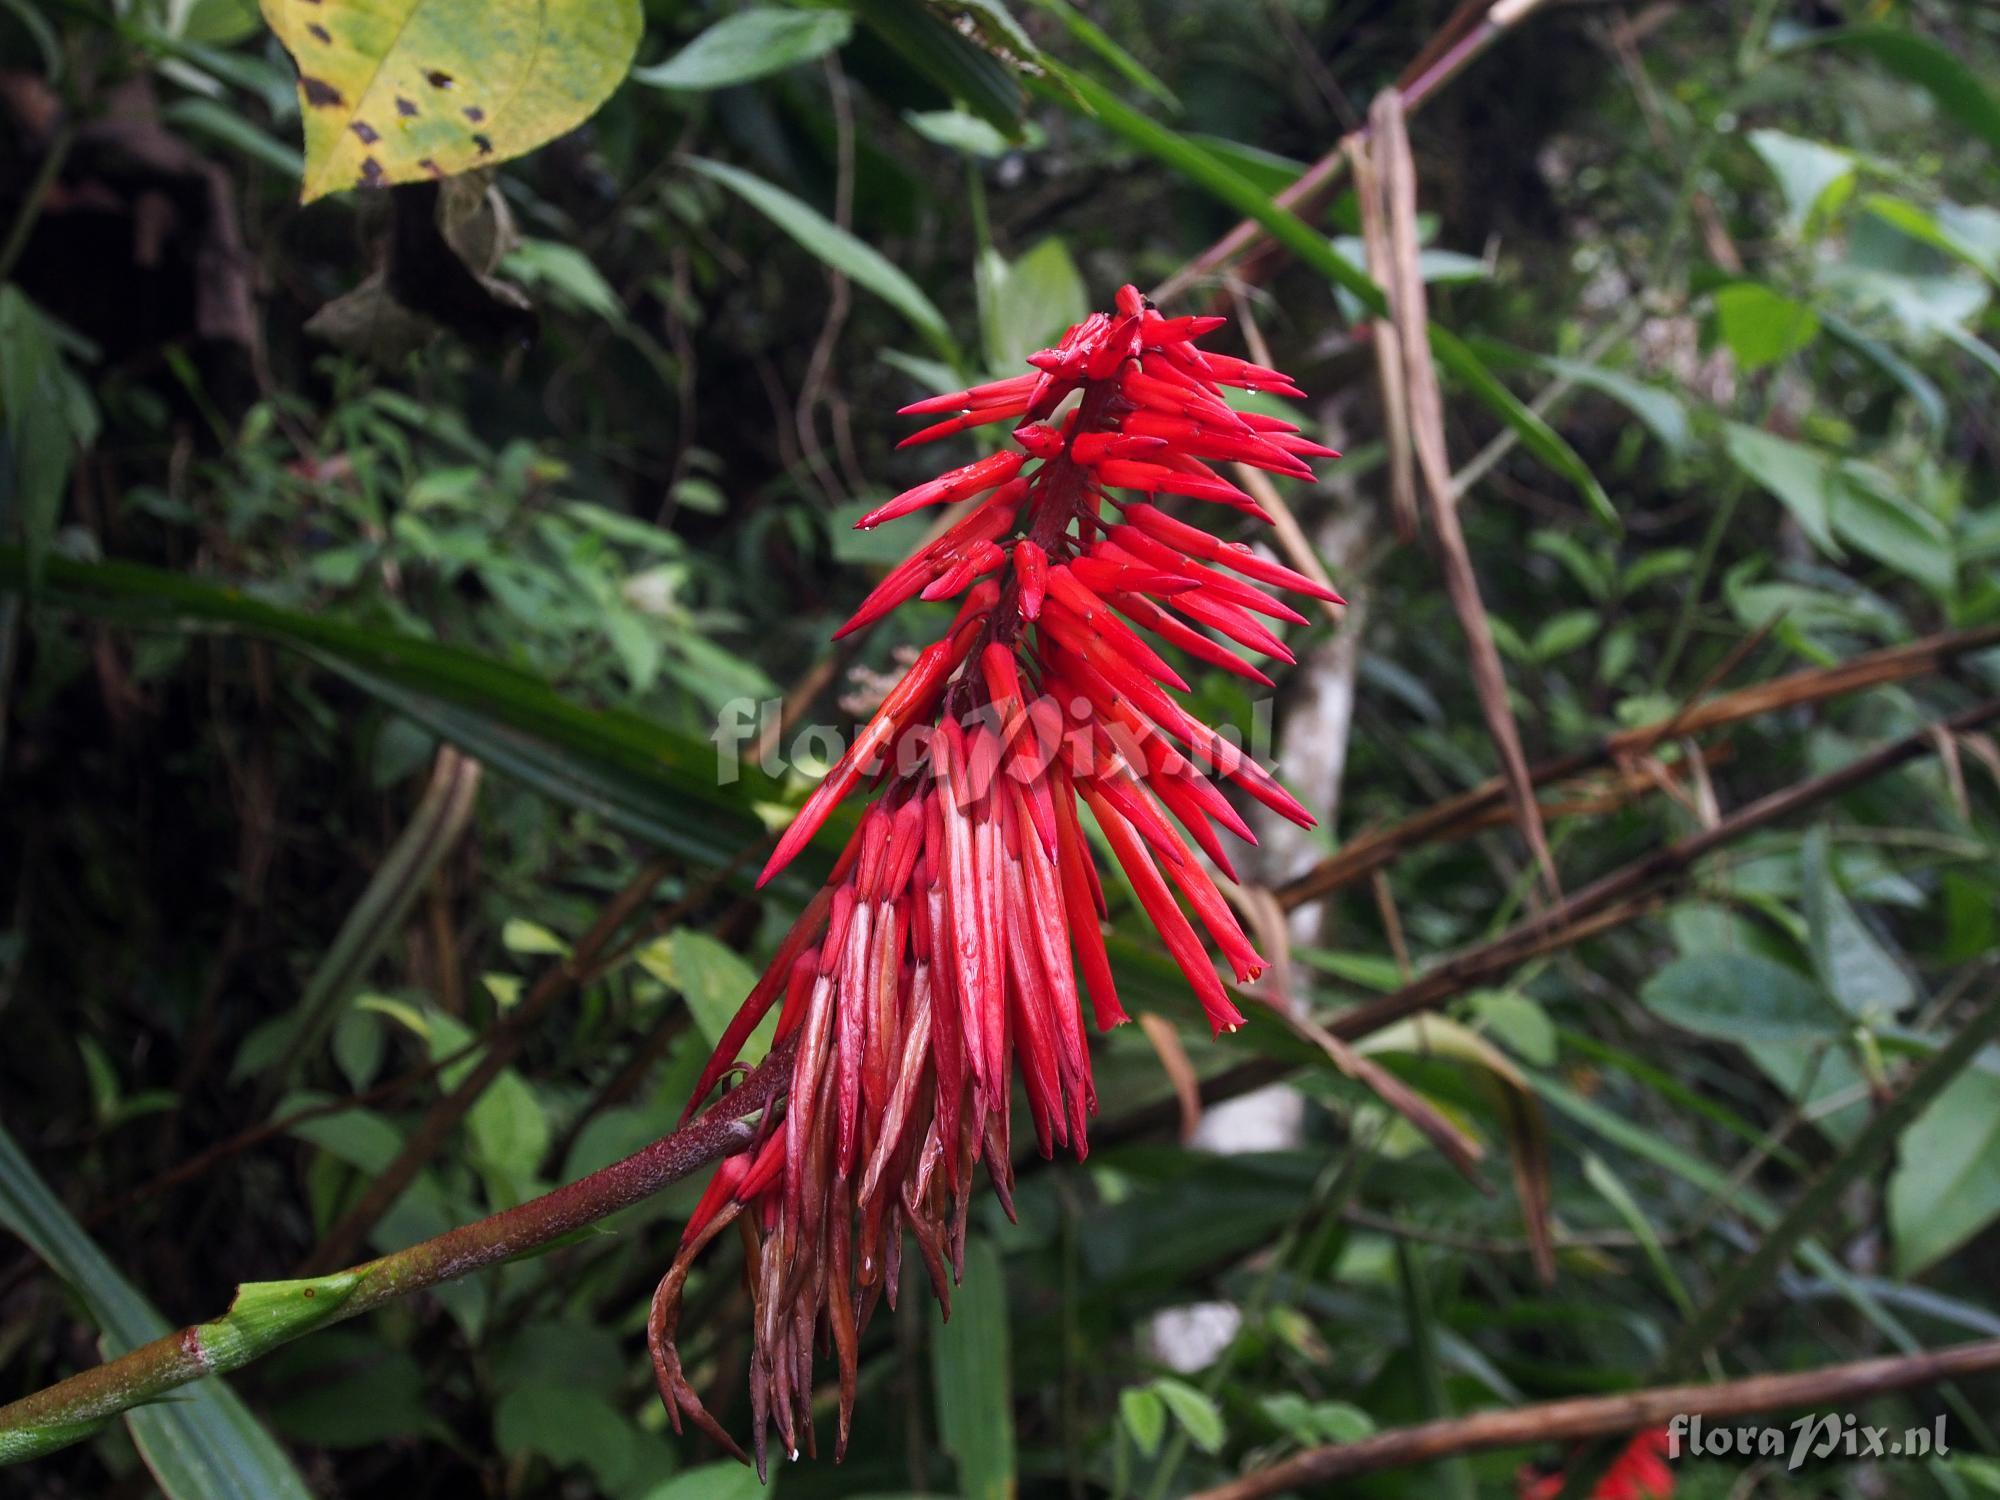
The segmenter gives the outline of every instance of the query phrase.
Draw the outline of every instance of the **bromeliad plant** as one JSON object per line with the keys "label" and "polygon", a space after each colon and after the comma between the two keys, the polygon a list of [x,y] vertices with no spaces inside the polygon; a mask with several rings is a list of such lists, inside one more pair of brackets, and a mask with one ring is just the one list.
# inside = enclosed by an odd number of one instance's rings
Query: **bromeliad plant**
{"label": "bromeliad plant", "polygon": [[976,500],[968,514],[886,576],[839,634],[867,626],[910,598],[964,598],[949,633],[919,656],[783,835],[761,879],[784,868],[864,779],[877,791],[833,870],[720,1040],[687,1107],[692,1115],[775,1004],[777,1044],[792,1049],[787,1107],[719,1167],[655,1296],[648,1333],[660,1391],[677,1428],[683,1414],[742,1458],[684,1377],[675,1342],[683,1283],[696,1256],[732,1222],[744,1233],[754,1305],[753,1441],[762,1473],[770,1428],[790,1455],[812,1445],[813,1347],[830,1341],[839,1374],[838,1458],[850,1428],[860,1333],[881,1297],[895,1303],[904,1230],[914,1238],[941,1304],[961,1269],[973,1174],[982,1160],[1002,1206],[1010,1206],[1010,1097],[1017,1068],[1042,1155],[1067,1144],[1082,1158],[1095,1101],[1080,1002],[1087,995],[1100,1030],[1123,1022],[1100,925],[1107,908],[1080,801],[1218,1033],[1243,1022],[1211,963],[1196,923],[1243,982],[1265,966],[1194,850],[1234,877],[1215,825],[1255,842],[1211,774],[1305,827],[1314,820],[1248,753],[1191,715],[1166,691],[1188,686],[1140,632],[1259,684],[1271,679],[1201,629],[1289,663],[1290,653],[1259,617],[1304,623],[1258,583],[1338,601],[1308,577],[1173,516],[1155,501],[1177,495],[1270,520],[1258,502],[1210,467],[1224,461],[1310,479],[1306,458],[1338,456],[1282,420],[1230,407],[1222,387],[1302,395],[1281,373],[1195,345],[1224,318],[1164,317],[1130,285],[1016,377],[915,403],[905,414],[943,416],[904,446],[1010,420],[1016,444],[902,493],[862,518],[864,529],[931,506]]}

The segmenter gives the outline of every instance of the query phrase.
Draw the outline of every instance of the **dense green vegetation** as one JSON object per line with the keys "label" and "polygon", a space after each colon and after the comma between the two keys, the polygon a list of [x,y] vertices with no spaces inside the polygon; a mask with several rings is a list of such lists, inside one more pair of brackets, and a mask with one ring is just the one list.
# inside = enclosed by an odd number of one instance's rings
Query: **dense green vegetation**
{"label": "dense green vegetation", "polygon": [[[1483,3],[858,0],[829,7],[424,2],[394,67],[310,63],[321,21],[352,47],[345,1],[5,0],[0,30],[0,1404],[228,1305],[236,1285],[327,1273],[533,1199],[671,1131],[705,1056],[839,845],[760,893],[751,876],[827,761],[812,724],[848,731],[953,607],[915,603],[848,643],[827,638],[926,521],[852,531],[871,504],[983,449],[977,433],[902,455],[900,405],[1006,374],[1129,281],[1234,322],[1217,345],[1285,368],[1312,398],[1251,397],[1347,455],[1285,491],[1294,563],[1316,557],[1351,603],[1293,628],[1274,694],[1188,664],[1195,712],[1240,727],[1322,822],[1310,836],[1259,821],[1242,910],[1275,967],[1244,1030],[1218,1041],[1116,884],[1111,954],[1139,1025],[1094,1040],[1100,1107],[1089,1160],[1041,1163],[1018,1128],[1017,1223],[983,1198],[948,1325],[915,1281],[868,1329],[848,1458],[780,1466],[787,1495],[1183,1495],[1376,1430],[1556,1398],[1820,1368],[1999,1336],[2000,964],[2000,312],[2000,13],[1973,0]],[[0,1493],[38,1495],[748,1496],[755,1478],[665,1421],[644,1352],[647,1305],[703,1183],[698,1174],[585,1234],[310,1336],[5,1473]],[[1945,1457],[1676,1461],[1682,1496],[2000,1494],[2000,1358],[1986,1373],[1832,1405],[1897,1431],[1944,1420]],[[748,1299],[727,1237],[690,1280],[680,1342],[690,1377],[725,1427],[747,1429]],[[1511,1496],[1570,1455],[1529,1428],[1513,1445],[1339,1482],[1359,1495]],[[1369,250],[1369,176],[1398,172],[1381,91],[1405,88],[1421,243]],[[1422,278],[1443,402],[1384,318]],[[1403,1083],[1469,1168],[1385,1104],[1369,1063]],[[1295,1091],[1247,1124],[1198,1111],[1279,1080]],[[264,1292],[238,1306],[245,1329],[295,1316]]]}

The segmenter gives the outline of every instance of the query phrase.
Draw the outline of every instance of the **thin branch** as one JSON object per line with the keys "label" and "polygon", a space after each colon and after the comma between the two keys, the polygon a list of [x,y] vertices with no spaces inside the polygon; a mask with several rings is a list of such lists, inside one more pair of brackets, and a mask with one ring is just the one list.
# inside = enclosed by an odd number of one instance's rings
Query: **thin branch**
{"label": "thin branch", "polygon": [[[1482,17],[1448,41],[1434,40],[1397,79],[1405,113],[1414,113],[1442,87],[1540,5],[1544,0],[1496,0]],[[1167,300],[1216,275],[1226,265],[1253,250],[1275,251],[1268,243],[1268,231],[1255,220],[1245,219],[1168,278],[1152,293],[1156,302]],[[1273,199],[1278,206],[1308,219],[1331,199],[1339,184],[1350,139],[1366,140],[1369,132],[1364,128],[1344,138]],[[1244,280],[1258,279],[1242,270]],[[1450,26],[1439,37],[1452,36]]]}
{"label": "thin branch", "polygon": [[1756,1376],[1726,1383],[1669,1386],[1607,1396],[1559,1400],[1393,1429],[1350,1443],[1317,1447],[1194,1496],[1190,1500],[1258,1500],[1287,1491],[1305,1492],[1338,1479],[1429,1462],[1451,1455],[1613,1435],[1661,1425],[1680,1415],[1721,1418],[1820,1406],[1849,1406],[1884,1393],[2000,1369],[2000,1338],[1912,1354],[1865,1360],[1798,1373]]}
{"label": "thin branch", "polygon": [[[1657,910],[1703,856],[1935,750],[1938,728],[1957,735],[2000,718],[2000,699],[1993,699],[1883,745],[1838,769],[1770,793],[1709,827],[1624,866],[1575,891],[1563,901],[1519,923],[1485,943],[1448,957],[1410,984],[1333,1016],[1325,1024],[1328,1031],[1346,1042],[1365,1037],[1415,1013],[1433,1009],[1544,954],[1559,951]],[[1296,1066],[1288,1060],[1256,1058],[1209,1076],[1201,1086],[1202,1101],[1211,1104],[1285,1078]],[[1149,1106],[1103,1126],[1095,1134],[1104,1145],[1147,1133],[1164,1123],[1158,1108]]]}
{"label": "thin branch", "polygon": [[[1600,764],[1617,763],[1648,752],[1661,743],[1784,709],[1939,672],[1964,655],[2000,644],[2000,625],[1991,625],[1882,649],[1827,668],[1808,669],[1694,704],[1663,720],[1612,735],[1594,745],[1531,768],[1530,777],[1537,786],[1564,779]],[[1275,890],[1280,904],[1290,910],[1363,879],[1416,846],[1466,836],[1484,826],[1494,810],[1506,807],[1505,782],[1496,777],[1386,828],[1359,833],[1334,854]]]}

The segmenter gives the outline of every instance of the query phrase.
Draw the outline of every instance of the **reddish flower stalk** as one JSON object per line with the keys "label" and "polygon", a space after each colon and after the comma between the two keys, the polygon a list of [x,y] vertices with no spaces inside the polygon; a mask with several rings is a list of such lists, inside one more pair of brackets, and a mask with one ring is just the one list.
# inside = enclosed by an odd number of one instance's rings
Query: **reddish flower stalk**
{"label": "reddish flower stalk", "polygon": [[731,1069],[753,1028],[777,1005],[776,1039],[796,1046],[787,1106],[748,1149],[722,1163],[687,1227],[680,1254],[655,1299],[650,1340],[662,1395],[677,1428],[683,1414],[741,1458],[683,1377],[673,1337],[691,1259],[730,1222],[744,1235],[756,1325],[750,1380],[759,1473],[772,1427],[789,1454],[814,1445],[810,1414],[814,1342],[831,1343],[840,1379],[838,1457],[848,1440],[860,1332],[881,1297],[894,1305],[907,1229],[943,1305],[961,1268],[973,1173],[980,1161],[1010,1214],[1010,1098],[1017,1068],[1042,1155],[1068,1144],[1081,1159],[1095,1099],[1080,1004],[1086,995],[1100,1030],[1124,1022],[1103,940],[1104,893],[1077,806],[1084,804],[1217,1032],[1241,1023],[1203,939],[1247,982],[1265,966],[1187,840],[1232,875],[1215,826],[1252,838],[1212,775],[1306,827],[1314,820],[1260,765],[1169,696],[1188,686],[1141,633],[1261,684],[1271,680],[1209,633],[1290,663],[1292,656],[1259,618],[1305,622],[1258,583],[1337,600],[1304,575],[1175,518],[1154,501],[1176,495],[1269,519],[1256,501],[1210,466],[1229,461],[1310,479],[1306,458],[1336,456],[1283,421],[1229,407],[1223,386],[1302,395],[1281,373],[1194,346],[1223,318],[1163,318],[1129,286],[1112,314],[1093,314],[1019,376],[906,406],[905,414],[943,416],[904,445],[1010,421],[1017,444],[904,492],[862,518],[862,529],[931,506],[976,499],[967,515],[885,577],[838,634],[873,622],[911,598],[964,598],[950,632],[924,651],[786,830],[759,883],[785,866],[864,779],[879,789],[824,887],[804,911],[718,1045],[695,1089],[689,1113]]}

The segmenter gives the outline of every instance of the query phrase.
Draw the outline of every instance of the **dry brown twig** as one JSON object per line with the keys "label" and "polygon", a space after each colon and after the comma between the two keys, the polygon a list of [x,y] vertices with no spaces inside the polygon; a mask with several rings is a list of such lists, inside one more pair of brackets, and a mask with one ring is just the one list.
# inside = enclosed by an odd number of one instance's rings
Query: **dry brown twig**
{"label": "dry brown twig", "polygon": [[1458,1454],[1601,1437],[1656,1427],[1682,1415],[1721,1418],[1820,1406],[1851,1406],[1876,1395],[2000,1369],[2000,1338],[1941,1349],[1854,1362],[1800,1373],[1760,1375],[1726,1383],[1668,1386],[1613,1395],[1560,1400],[1436,1421],[1386,1431],[1349,1443],[1316,1447],[1196,1495],[1191,1500],[1260,1500],[1290,1490],[1305,1492],[1343,1478],[1428,1462]]}

